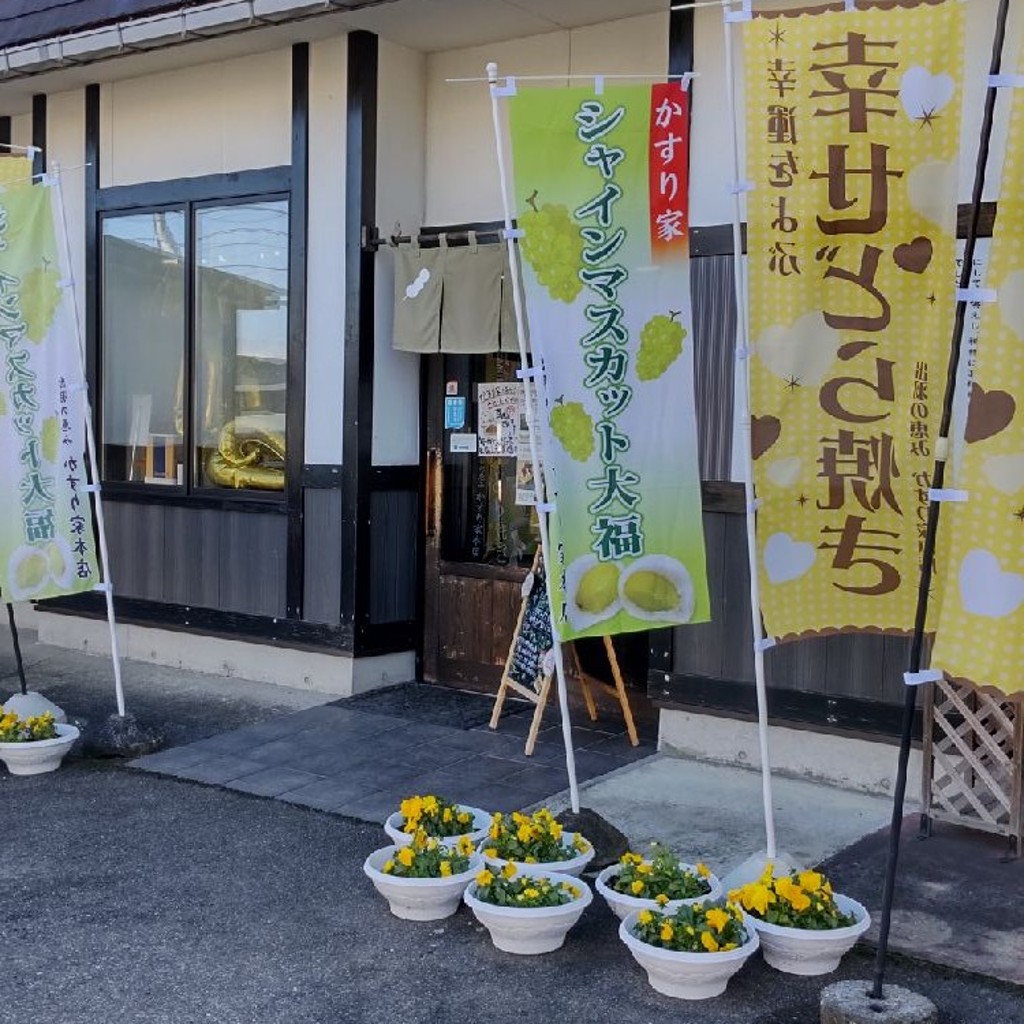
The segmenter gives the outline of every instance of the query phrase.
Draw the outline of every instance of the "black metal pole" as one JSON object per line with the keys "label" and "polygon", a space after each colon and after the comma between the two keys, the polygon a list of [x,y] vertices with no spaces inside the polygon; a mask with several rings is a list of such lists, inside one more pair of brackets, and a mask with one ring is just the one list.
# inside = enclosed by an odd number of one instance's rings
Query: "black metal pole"
{"label": "black metal pole", "polygon": [[19,636],[15,619],[13,605],[7,601],[6,605],[13,646],[22,695],[28,694],[27,684],[20,644]]}
{"label": "black metal pole", "polygon": [[[907,778],[917,694],[917,687],[908,685],[905,693],[897,774],[894,792],[888,851],[871,998],[883,999],[883,987],[901,834]],[[997,90],[989,86],[986,95],[971,203],[971,213],[965,244],[960,289],[970,287],[990,146]],[[966,301],[957,301],[944,393],[940,431],[931,486],[937,490],[943,488],[954,398],[966,316]],[[932,500],[929,505],[909,667],[910,674],[920,672],[940,508],[940,503]],[[1009,5],[1009,0],[999,0],[990,64],[990,75],[996,75],[1000,71]]]}

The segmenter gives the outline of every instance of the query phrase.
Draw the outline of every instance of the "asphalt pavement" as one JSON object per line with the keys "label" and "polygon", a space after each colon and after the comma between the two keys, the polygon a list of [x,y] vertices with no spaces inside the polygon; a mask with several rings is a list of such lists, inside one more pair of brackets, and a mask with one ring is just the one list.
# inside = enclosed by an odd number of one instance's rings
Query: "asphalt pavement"
{"label": "asphalt pavement", "polygon": [[[584,1021],[594,1024],[688,1024],[817,1024],[819,990],[832,980],[870,976],[870,952],[855,952],[826,980],[779,975],[756,957],[733,979],[724,997],[694,1005],[657,995],[616,936],[616,920],[597,898],[559,951],[533,959],[500,953],[464,907],[447,922],[413,923],[393,918],[360,869],[367,854],[387,841],[381,827],[338,814],[126,768],[121,762],[76,757],[54,774],[26,779],[0,775],[0,1021],[58,1024],[336,1024],[395,1024]],[[130,707],[182,743],[276,718],[316,703],[316,696],[210,677],[182,677],[129,662],[125,671]],[[896,958],[887,979],[926,994],[940,1006],[942,1024],[1024,1024],[1024,990],[982,976]],[[74,715],[101,716],[109,708],[108,672],[102,661],[29,644],[28,654],[35,683]],[[10,689],[12,675],[4,638],[0,635],[0,687]]]}

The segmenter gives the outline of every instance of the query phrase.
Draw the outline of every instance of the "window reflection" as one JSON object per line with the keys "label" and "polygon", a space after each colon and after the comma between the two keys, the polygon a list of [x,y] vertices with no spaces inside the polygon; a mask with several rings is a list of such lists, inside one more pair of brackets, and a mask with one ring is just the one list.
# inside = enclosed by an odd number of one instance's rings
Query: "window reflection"
{"label": "window reflection", "polygon": [[175,486],[183,483],[183,378],[185,345],[184,270],[185,215],[180,209],[106,218],[103,222],[102,277],[103,355],[102,359],[103,473],[106,480],[142,482]]}
{"label": "window reflection", "polygon": [[196,384],[194,416],[195,473],[198,486],[279,491],[284,489],[286,384],[287,365],[288,205],[284,200],[200,208],[196,210],[195,325],[195,362]]}

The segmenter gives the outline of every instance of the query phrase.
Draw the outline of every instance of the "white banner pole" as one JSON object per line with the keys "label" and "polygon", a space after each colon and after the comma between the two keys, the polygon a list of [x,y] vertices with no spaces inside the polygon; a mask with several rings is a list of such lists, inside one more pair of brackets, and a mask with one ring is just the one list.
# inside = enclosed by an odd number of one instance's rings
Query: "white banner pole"
{"label": "white banner pole", "polygon": [[[505,156],[497,88],[498,68],[496,63],[488,63],[486,69],[490,90],[500,183],[504,210],[505,233],[510,269],[518,342],[522,367],[525,371],[529,364],[524,327],[524,317],[518,265],[518,253],[514,242],[512,210]],[[531,455],[534,467],[535,493],[546,581],[552,569],[547,514],[544,505],[550,492],[545,463],[538,457],[540,449],[534,415],[540,404],[534,402],[534,382],[527,374],[523,379],[526,415]],[[579,813],[580,805],[569,713],[563,651],[558,635],[554,606],[550,599],[549,587],[549,605],[558,692],[572,812]]]}
{"label": "white banner pole", "polygon": [[737,415],[743,431],[744,459],[744,488],[746,507],[746,525],[754,664],[766,847],[768,859],[773,860],[777,854],[772,787],[764,658],[765,641],[761,617],[755,524],[756,502],[751,437],[751,390],[749,328],[747,309],[745,272],[742,254],[742,183],[744,178],[740,163],[733,43],[729,10],[726,6],[724,20],[728,113],[731,127],[733,170],[733,253],[736,314],[736,358],[741,362],[743,385],[739,390]]}
{"label": "white banner pole", "polygon": [[103,581],[100,586],[104,593],[110,637],[118,714],[123,718],[126,712],[122,681],[119,649],[115,626],[112,586],[109,573],[109,560],[100,487],[100,477],[93,423],[93,415],[86,376],[84,337],[76,298],[67,220],[63,196],[60,165],[54,162],[52,179],[65,265],[64,269],[70,283],[67,289],[70,293],[79,355],[85,424],[86,444],[97,529],[97,537],[101,559]]}

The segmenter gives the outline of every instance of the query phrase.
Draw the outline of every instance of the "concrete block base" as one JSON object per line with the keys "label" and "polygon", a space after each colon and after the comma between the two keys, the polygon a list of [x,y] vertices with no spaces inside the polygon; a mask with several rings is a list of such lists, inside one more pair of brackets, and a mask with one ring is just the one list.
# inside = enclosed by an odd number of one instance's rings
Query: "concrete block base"
{"label": "concrete block base", "polygon": [[[773,772],[817,781],[847,789],[890,796],[895,780],[898,750],[896,744],[772,725],[769,731],[769,747]],[[699,760],[760,769],[757,723],[693,712],[667,709],[661,711],[659,723],[659,750]],[[921,752],[912,750],[908,778],[921,778]]]}
{"label": "concrete block base", "polygon": [[[119,623],[116,627],[119,650],[123,658],[197,672],[269,683],[343,697],[415,679],[415,655],[412,651],[358,659],[342,653],[323,652]],[[99,655],[110,655],[110,636],[107,621],[39,611],[37,615],[38,642]]]}
{"label": "concrete block base", "polygon": [[938,1012],[934,1004],[925,997],[906,989],[892,985],[882,985],[883,999],[873,999],[870,995],[871,983],[865,980],[838,982],[823,989],[820,1005],[820,1024],[937,1024]]}
{"label": "concrete block base", "polygon": [[3,711],[16,713],[20,718],[25,719],[38,716],[48,712],[52,715],[57,723],[67,723],[67,717],[63,709],[38,692],[30,691],[25,694],[17,693],[11,696],[2,707]]}

